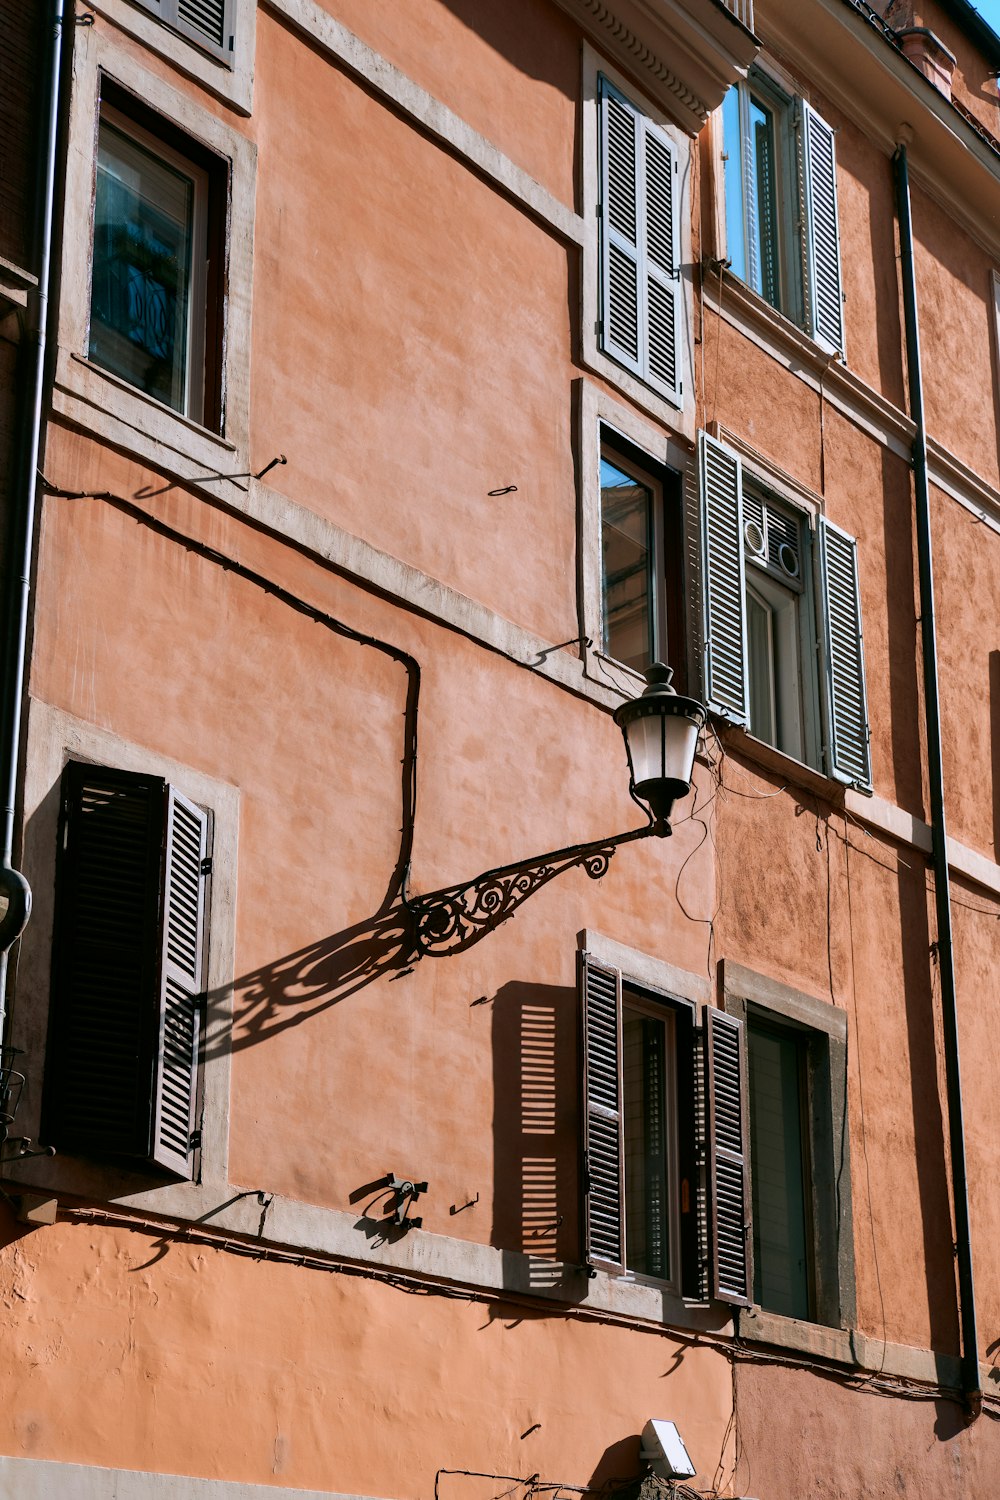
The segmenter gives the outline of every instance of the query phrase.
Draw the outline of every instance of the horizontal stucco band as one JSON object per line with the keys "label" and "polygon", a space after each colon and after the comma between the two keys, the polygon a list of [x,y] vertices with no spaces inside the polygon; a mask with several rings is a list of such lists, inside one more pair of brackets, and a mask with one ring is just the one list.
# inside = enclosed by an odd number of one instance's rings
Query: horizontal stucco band
{"label": "horizontal stucco band", "polygon": [[263,1500],[280,1494],[283,1500],[377,1500],[377,1497],[350,1495],[325,1491],[297,1489],[129,1470],[120,1470],[26,1458],[0,1457],[0,1500]]}

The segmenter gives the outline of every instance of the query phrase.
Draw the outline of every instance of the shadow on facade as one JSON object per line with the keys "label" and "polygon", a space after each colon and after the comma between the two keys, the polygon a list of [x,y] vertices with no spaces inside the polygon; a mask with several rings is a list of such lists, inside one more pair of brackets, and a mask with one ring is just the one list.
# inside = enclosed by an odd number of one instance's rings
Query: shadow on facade
{"label": "shadow on facade", "polygon": [[[565,1263],[579,1258],[578,1199],[575,1116],[577,1101],[577,1051],[575,990],[565,987],[538,985],[516,981],[503,985],[491,1002],[494,1111],[494,1189],[492,1245],[529,1258],[526,1291],[564,1284]],[[574,1266],[573,1280],[581,1280],[579,1268]]]}
{"label": "shadow on facade", "polygon": [[930,948],[926,872],[922,862],[915,870],[900,867],[897,879],[901,921],[903,981],[914,1131],[914,1145],[929,1300],[928,1305],[930,1348],[957,1353],[959,1347],[958,1310],[951,1223],[951,1209],[946,1170],[946,1145],[938,1082],[934,995],[928,980],[928,955]]}

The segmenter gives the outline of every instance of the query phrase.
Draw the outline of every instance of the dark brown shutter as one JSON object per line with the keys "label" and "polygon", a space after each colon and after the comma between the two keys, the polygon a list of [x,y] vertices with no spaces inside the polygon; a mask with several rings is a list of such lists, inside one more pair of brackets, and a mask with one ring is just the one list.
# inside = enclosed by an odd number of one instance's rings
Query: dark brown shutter
{"label": "dark brown shutter", "polygon": [[199,1043],[205,915],[203,867],[208,817],[159,778],[73,763],[66,770],[58,870],[52,994],[44,1101],[46,1141],[63,1150],[131,1162],[154,1162],[179,1176],[190,1177]]}
{"label": "dark brown shutter", "polygon": [[158,993],[158,1033],[151,1156],[154,1161],[182,1175],[191,1176],[191,1143],[195,1125],[197,1070],[200,1040],[205,896],[204,866],[207,854],[207,814],[169,787],[165,849],[162,943]]}
{"label": "dark brown shutter", "polygon": [[159,879],[166,786],[162,780],[74,763],[66,769],[58,878],[52,1002],[45,1096],[47,1141],[64,1150],[145,1158],[149,1145],[159,913]]}
{"label": "dark brown shutter", "polygon": [[745,1023],[711,1006],[706,1006],[707,1131],[712,1257],[712,1295],[731,1304],[748,1305],[752,1302],[752,1243],[750,1229],[750,1201]]}
{"label": "dark brown shutter", "polygon": [[584,1163],[584,1257],[587,1264],[615,1273],[625,1268],[621,1035],[621,979],[618,971],[604,967],[583,954],[580,963],[583,1075]]}

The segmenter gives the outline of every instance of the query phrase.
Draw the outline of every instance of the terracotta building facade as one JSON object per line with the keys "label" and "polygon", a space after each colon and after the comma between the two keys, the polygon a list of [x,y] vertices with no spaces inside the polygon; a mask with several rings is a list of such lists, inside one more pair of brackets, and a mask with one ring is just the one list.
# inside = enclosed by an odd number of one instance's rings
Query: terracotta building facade
{"label": "terracotta building facade", "polygon": [[[1000,1012],[1000,41],[965,0],[505,0],[41,0],[8,9],[0,210],[0,452],[4,514],[6,854],[0,866],[0,942],[4,949],[0,1495],[29,1500],[493,1499],[502,1496],[987,1497],[1000,1467],[1000,1210],[995,1028]],[[693,771],[664,823],[634,783],[620,727],[660,664],[701,725]]]}

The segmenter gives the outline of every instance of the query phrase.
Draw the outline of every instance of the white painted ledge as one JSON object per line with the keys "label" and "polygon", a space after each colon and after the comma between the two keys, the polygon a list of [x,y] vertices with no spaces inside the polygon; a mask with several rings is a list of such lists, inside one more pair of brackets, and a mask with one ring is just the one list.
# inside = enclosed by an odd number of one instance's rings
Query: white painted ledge
{"label": "white painted ledge", "polygon": [[285,1500],[377,1500],[375,1497],[211,1479],[65,1463],[36,1459],[0,1457],[0,1500],[272,1500],[279,1495]]}

